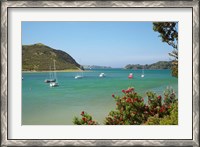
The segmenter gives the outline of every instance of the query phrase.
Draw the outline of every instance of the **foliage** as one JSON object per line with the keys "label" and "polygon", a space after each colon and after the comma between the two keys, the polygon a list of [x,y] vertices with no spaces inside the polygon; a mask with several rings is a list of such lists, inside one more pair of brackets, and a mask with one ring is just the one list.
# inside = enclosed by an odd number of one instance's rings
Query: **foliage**
{"label": "foliage", "polygon": [[152,117],[149,117],[146,123],[146,124],[151,125],[177,125],[178,123],[178,102],[176,102],[172,104],[170,109],[169,110],[169,115],[167,115],[162,118],[160,118],[156,116]]}
{"label": "foliage", "polygon": [[178,77],[178,60],[177,62],[176,60],[172,62],[172,67],[171,68],[172,72],[172,76],[177,77]]}
{"label": "foliage", "polygon": [[115,96],[113,95],[114,100],[115,98],[116,104],[116,110],[109,113],[108,117],[106,117],[105,124],[108,125],[138,125],[142,123],[147,119],[148,113],[148,108],[144,103],[144,99],[140,96],[134,91],[134,88],[130,88],[126,90],[122,90],[122,92],[125,94],[121,97]]}
{"label": "foliage", "polygon": [[171,56],[175,59],[175,62],[173,64],[171,70],[172,68],[172,75],[176,77],[178,77],[178,22],[154,22],[153,25],[153,30],[159,33],[160,34],[159,37],[161,37],[162,41],[167,43],[168,45],[172,46],[174,50],[170,53],[168,54]]}
{"label": "foliage", "polygon": [[80,68],[80,65],[68,54],[67,53],[60,50],[56,50],[40,43],[32,45],[23,45],[22,48],[22,70],[27,71],[36,70],[34,71],[46,70],[50,70],[50,65],[52,70],[54,61],[55,59],[56,61],[56,69],[59,70],[72,69],[76,69]]}
{"label": "foliage", "polygon": [[177,125],[178,123],[178,103],[177,102],[173,104],[172,103],[172,108],[170,110],[170,115],[166,116],[160,120],[160,125],[169,125],[167,124],[173,125]]}
{"label": "foliage", "polygon": [[[176,98],[175,92],[171,89],[167,88],[165,92],[164,93],[164,100],[162,105],[160,109],[160,112],[165,112],[163,113],[157,113],[159,114],[152,116],[154,117],[149,117],[146,123],[144,124],[155,125],[177,125],[178,123],[178,102]],[[153,101],[154,107],[158,105],[162,102],[160,102],[156,104]],[[153,95],[155,94],[150,93],[149,95]],[[149,96],[151,97],[153,96]],[[155,100],[154,98],[153,100]],[[150,103],[152,103],[151,101]]]}
{"label": "foliage", "polygon": [[176,95],[173,89],[171,88],[167,88],[164,92],[164,104],[167,106],[169,106],[174,103],[177,102]]}
{"label": "foliage", "polygon": [[[159,34],[160,32],[160,36],[158,37],[161,37],[162,41],[167,43],[175,49],[179,48],[178,47],[178,22],[154,22],[153,25],[153,30],[158,32]],[[175,55],[175,57],[179,58],[178,57],[178,56]]]}
{"label": "foliage", "polygon": [[109,66],[105,66],[93,65],[84,65],[83,68],[86,69],[110,69],[113,68]]}
{"label": "foliage", "polygon": [[129,64],[125,66],[125,69],[144,69],[142,68],[147,69],[170,69],[171,67],[171,63],[173,62],[169,61],[161,61],[151,64],[147,65],[149,64],[144,65],[136,64]]}
{"label": "foliage", "polygon": [[98,125],[98,122],[94,121],[92,118],[92,116],[83,111],[82,111],[81,115],[82,117],[80,120],[78,117],[74,117],[73,122],[74,124],[79,125]]}
{"label": "foliage", "polygon": [[[151,92],[147,92],[148,102],[149,103],[145,104],[144,99],[136,92],[135,92],[134,88],[129,88],[126,90],[122,90],[123,95],[122,96],[118,96],[112,95],[116,102],[116,108],[115,110],[110,112],[106,118],[104,124],[109,125],[137,125],[146,124],[150,125],[167,124],[178,124],[178,110],[177,103],[178,105],[177,99],[175,93],[172,89],[167,89],[164,93],[164,100],[162,100],[162,96],[158,95],[155,93]],[[91,116],[83,112],[81,112],[82,118],[82,119],[80,119],[76,117],[75,118],[73,122],[78,125],[85,124],[83,125],[90,124],[87,122],[92,120]],[[83,118],[87,118],[85,119],[83,120]],[[99,123],[94,123],[97,124]]]}

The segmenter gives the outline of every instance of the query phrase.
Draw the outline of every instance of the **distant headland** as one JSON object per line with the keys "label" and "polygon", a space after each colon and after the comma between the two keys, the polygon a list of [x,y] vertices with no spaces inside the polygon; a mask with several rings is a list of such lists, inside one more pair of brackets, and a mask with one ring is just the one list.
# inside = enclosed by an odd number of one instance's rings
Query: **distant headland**
{"label": "distant headland", "polygon": [[124,67],[126,69],[170,69],[173,61],[158,61],[158,62],[151,64],[139,65],[141,64],[129,64]]}

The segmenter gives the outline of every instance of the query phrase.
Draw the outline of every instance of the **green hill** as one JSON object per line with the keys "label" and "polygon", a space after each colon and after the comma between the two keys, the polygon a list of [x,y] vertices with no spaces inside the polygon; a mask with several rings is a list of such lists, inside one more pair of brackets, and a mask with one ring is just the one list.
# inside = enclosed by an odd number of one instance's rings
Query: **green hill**
{"label": "green hill", "polygon": [[54,49],[43,44],[39,43],[38,44],[28,45],[23,45],[22,48],[22,70],[25,71],[35,71],[50,70],[50,65],[52,69],[53,67],[54,59],[56,62],[55,61],[56,66],[56,70],[76,69],[80,69],[80,66],[70,55],[63,51]]}
{"label": "green hill", "polygon": [[151,64],[142,65],[138,64],[129,64],[125,66],[125,69],[144,69],[142,68],[147,69],[171,69],[172,63],[172,61],[158,61],[158,62]]}

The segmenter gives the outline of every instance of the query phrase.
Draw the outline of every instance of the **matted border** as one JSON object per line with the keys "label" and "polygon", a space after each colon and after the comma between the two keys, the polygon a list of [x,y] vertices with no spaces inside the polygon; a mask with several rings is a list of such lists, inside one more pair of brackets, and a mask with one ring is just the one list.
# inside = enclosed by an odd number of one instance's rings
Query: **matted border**
{"label": "matted border", "polygon": [[[1,146],[23,146],[27,145],[32,146],[43,146],[41,145],[49,146],[53,146],[60,145],[58,146],[69,145],[76,145],[78,146],[83,145],[88,146],[93,145],[102,146],[129,146],[138,145],[159,146],[163,145],[168,146],[172,145],[177,146],[199,146],[199,2],[197,1],[136,1],[99,1],[34,1],[5,1],[1,3]],[[14,140],[8,139],[8,133],[7,129],[8,121],[7,117],[8,95],[8,61],[8,27],[7,29],[8,22],[8,18],[7,16],[9,8],[17,8],[26,7],[38,7],[42,8],[47,7],[55,8],[70,7],[84,7],[88,8],[103,7],[112,8],[110,7],[127,8],[162,8],[166,7],[177,8],[192,8],[193,12],[193,139],[191,140],[128,140],[19,140]]]}

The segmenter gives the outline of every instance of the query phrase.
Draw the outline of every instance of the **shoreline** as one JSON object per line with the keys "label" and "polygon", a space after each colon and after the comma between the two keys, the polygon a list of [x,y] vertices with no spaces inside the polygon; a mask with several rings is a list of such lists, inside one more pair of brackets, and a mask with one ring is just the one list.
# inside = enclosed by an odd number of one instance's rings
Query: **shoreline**
{"label": "shoreline", "polygon": [[84,70],[74,69],[70,69],[68,70],[62,70],[48,71],[22,71],[22,73],[39,73],[52,72],[87,72],[90,70]]}
{"label": "shoreline", "polygon": [[[22,73],[38,73],[53,72],[92,72],[92,70],[88,69],[84,70],[76,69],[68,69],[64,70],[60,70],[50,71],[46,70],[36,71],[22,71]],[[127,69],[121,68],[117,68],[115,69],[119,69],[128,70],[126,71],[131,70],[143,70],[141,69]],[[148,70],[171,70],[169,69],[145,69]],[[111,68],[114,69],[116,68]]]}

